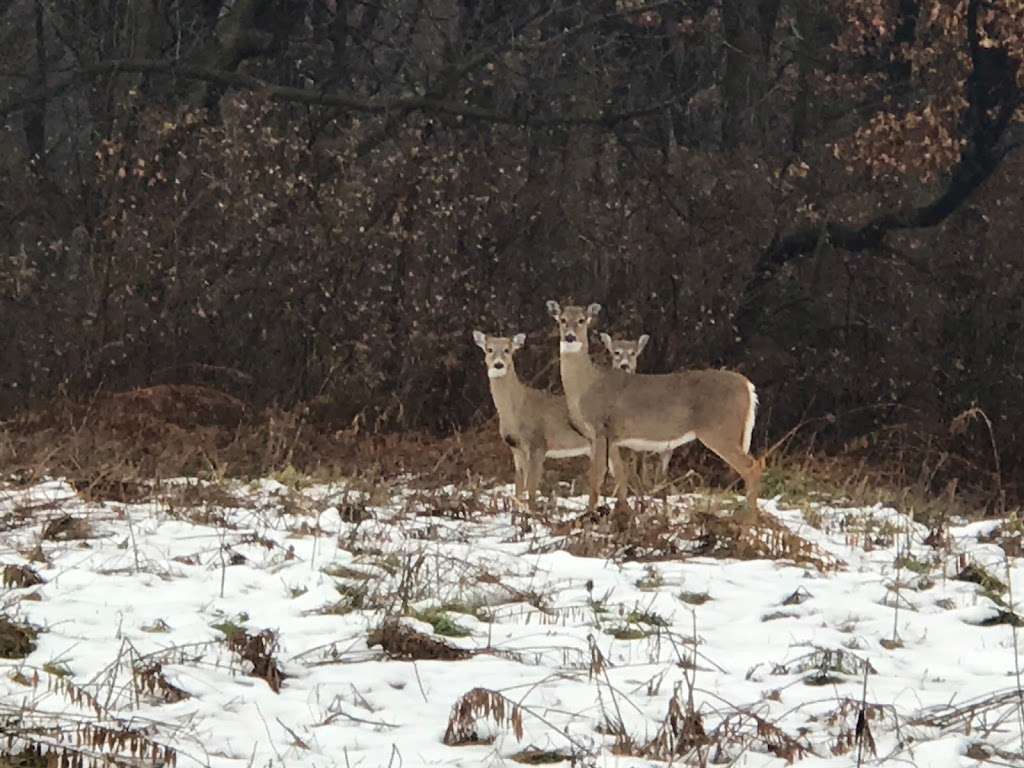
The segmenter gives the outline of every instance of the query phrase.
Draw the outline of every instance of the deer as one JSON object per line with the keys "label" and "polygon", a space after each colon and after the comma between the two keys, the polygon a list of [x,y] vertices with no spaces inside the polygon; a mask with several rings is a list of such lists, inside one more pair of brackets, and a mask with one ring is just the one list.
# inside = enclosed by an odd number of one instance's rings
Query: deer
{"label": "deer", "polygon": [[473,340],[483,351],[492,398],[498,414],[500,435],[512,452],[515,472],[515,498],[519,503],[525,488],[528,507],[532,511],[546,458],[559,459],[590,455],[590,441],[571,424],[565,398],[525,385],[519,378],[515,369],[514,356],[526,343],[526,334],[518,333],[511,337],[492,336],[474,329]]}
{"label": "deer", "polygon": [[[613,339],[608,333],[601,333],[600,338],[610,355],[612,367],[630,373],[635,373],[638,365],[638,358],[645,348],[650,338],[648,334],[642,334],[637,340],[621,339]],[[674,449],[670,449],[658,452],[663,477],[667,477],[669,467]]]}
{"label": "deer", "polygon": [[765,464],[749,454],[758,401],[755,386],[741,373],[718,369],[690,370],[667,374],[631,374],[619,368],[599,368],[590,360],[589,331],[601,311],[600,304],[562,307],[554,300],[547,302],[547,307],[558,328],[560,372],[571,421],[591,441],[591,461],[589,510],[597,509],[601,487],[610,465],[615,479],[616,504],[626,507],[628,477],[619,449],[662,452],[698,440],[738,473],[744,481],[747,505],[744,522],[755,522],[758,514],[757,497]]}

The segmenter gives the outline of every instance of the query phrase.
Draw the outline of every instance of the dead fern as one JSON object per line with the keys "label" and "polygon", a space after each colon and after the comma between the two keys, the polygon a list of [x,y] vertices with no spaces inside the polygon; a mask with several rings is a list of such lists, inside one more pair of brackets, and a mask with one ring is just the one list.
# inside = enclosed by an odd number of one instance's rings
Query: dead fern
{"label": "dead fern", "polygon": [[396,618],[388,618],[376,629],[369,634],[367,640],[367,647],[380,646],[389,658],[395,659],[416,660],[422,659],[441,660],[464,660],[474,655],[473,651],[458,648],[447,643],[419,632]]}
{"label": "dead fern", "polygon": [[863,703],[859,700],[846,697],[840,700],[838,706],[825,717],[825,722],[835,730],[834,740],[829,748],[833,756],[838,756],[849,753],[862,742],[871,755],[877,756],[877,748],[871,728],[871,723],[885,716],[887,710],[883,705]]}
{"label": "dead fern", "polygon": [[682,504],[647,503],[640,500],[633,511],[599,509],[594,512],[587,512],[570,521],[547,521],[552,533],[559,538],[555,543],[533,548],[532,553],[560,549],[581,557],[598,557],[645,562],[679,558],[688,555],[746,560],[768,559],[812,567],[821,572],[834,571],[844,564],[833,556],[792,531],[770,516],[762,515],[757,525],[748,525],[731,516],[720,516],[709,511],[691,509]]}
{"label": "dead fern", "polygon": [[7,564],[3,570],[2,583],[4,588],[10,588],[14,589],[25,588],[45,583],[45,581],[31,566],[23,565]]}
{"label": "dead fern", "polygon": [[30,654],[36,647],[35,641],[37,634],[33,628],[12,622],[6,618],[0,616],[0,658],[22,658]]}
{"label": "dead fern", "polygon": [[244,661],[252,666],[248,674],[265,680],[275,693],[280,692],[282,683],[286,676],[278,665],[274,655],[278,648],[278,639],[276,633],[268,629],[255,634],[250,634],[243,630],[232,633],[226,637],[226,643],[229,649],[237,654]]}
{"label": "dead fern", "polygon": [[670,700],[667,714],[663,720],[655,737],[643,747],[642,756],[659,761],[671,761],[675,758],[683,757],[695,750],[706,746],[710,743],[700,713],[682,703],[677,694]]}
{"label": "dead fern", "polygon": [[66,720],[59,716],[31,712],[31,716],[3,724],[4,742],[0,743],[0,757],[16,764],[24,764],[26,756],[40,758],[45,765],[57,768],[108,768],[112,765],[152,766],[156,768],[175,768],[178,754],[174,748],[154,742],[147,733],[126,726],[110,727],[82,721],[69,725]]}
{"label": "dead fern", "polygon": [[52,519],[44,526],[41,536],[42,540],[62,541],[81,540],[91,538],[93,534],[92,528],[87,518],[64,513]]}
{"label": "dead fern", "polygon": [[510,728],[518,741],[522,740],[524,734],[523,723],[523,710],[515,703],[496,691],[483,688],[474,688],[458,699],[453,706],[443,740],[447,746],[456,746],[489,743],[494,739],[480,736],[479,724],[481,720],[491,720],[497,727]]}
{"label": "dead fern", "polygon": [[189,698],[189,694],[168,681],[162,671],[162,664],[158,662],[150,662],[145,664],[134,667],[132,673],[134,690],[138,696],[147,695],[157,698],[166,703],[173,703]]}

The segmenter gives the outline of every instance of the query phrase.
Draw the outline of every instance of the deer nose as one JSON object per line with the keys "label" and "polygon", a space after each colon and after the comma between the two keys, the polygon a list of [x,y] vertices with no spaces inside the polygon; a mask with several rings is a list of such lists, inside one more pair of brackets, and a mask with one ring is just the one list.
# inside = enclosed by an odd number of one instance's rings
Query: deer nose
{"label": "deer nose", "polygon": [[621,370],[627,371],[629,368],[629,364],[624,362],[619,365]]}
{"label": "deer nose", "polygon": [[572,343],[576,341],[576,337],[574,333],[570,332],[571,333],[566,334],[565,339],[566,342]]}
{"label": "deer nose", "polygon": [[494,363],[493,367],[498,370],[503,369],[505,366],[504,362],[498,361]]}

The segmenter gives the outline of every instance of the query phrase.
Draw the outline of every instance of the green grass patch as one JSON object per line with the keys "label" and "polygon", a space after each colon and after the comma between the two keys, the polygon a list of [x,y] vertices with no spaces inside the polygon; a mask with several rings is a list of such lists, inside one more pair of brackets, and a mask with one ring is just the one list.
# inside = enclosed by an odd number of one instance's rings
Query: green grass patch
{"label": "green grass patch", "polygon": [[72,671],[68,665],[64,662],[54,661],[43,664],[43,670],[53,677],[63,678],[72,676]]}
{"label": "green grass patch", "polygon": [[612,627],[605,630],[605,633],[619,640],[638,640],[643,639],[654,633],[650,630],[646,630],[638,626],[625,625],[625,626]]}
{"label": "green grass patch", "polygon": [[246,632],[244,624],[249,618],[248,614],[243,612],[237,617],[237,621],[229,619],[210,625],[210,627],[220,632],[229,640]]}
{"label": "green grass patch", "polygon": [[434,633],[449,637],[466,637],[471,635],[471,631],[459,624],[450,617],[445,607],[437,607],[413,612],[412,617],[431,625]]}

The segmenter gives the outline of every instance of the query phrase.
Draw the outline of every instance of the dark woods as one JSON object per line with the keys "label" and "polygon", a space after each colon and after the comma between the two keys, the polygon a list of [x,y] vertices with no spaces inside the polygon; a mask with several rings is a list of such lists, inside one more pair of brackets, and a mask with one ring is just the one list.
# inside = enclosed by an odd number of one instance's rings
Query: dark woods
{"label": "dark woods", "polygon": [[558,380],[544,299],[602,302],[611,334],[652,334],[641,370],[717,365],[739,368],[758,384],[764,406],[754,441],[758,451],[807,418],[822,448],[860,444],[954,454],[982,475],[996,471],[989,436],[978,426],[950,436],[950,420],[975,403],[991,417],[1007,487],[1024,479],[1024,197],[1020,180],[1024,171],[1024,1],[1011,0],[695,0],[687,2],[537,0],[0,0],[0,143],[0,411],[7,414],[51,400],[163,383],[207,384],[257,406],[308,404],[324,424],[448,432],[490,414],[486,382],[469,329],[530,334],[520,367],[546,384]]}

